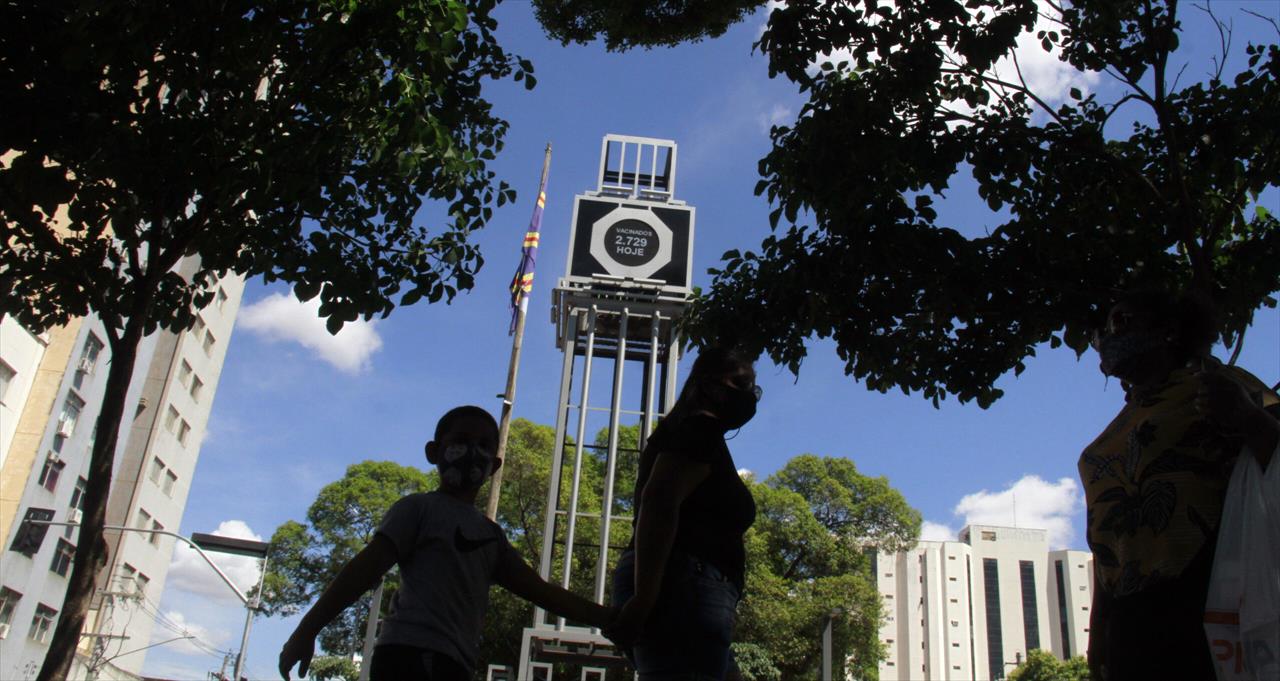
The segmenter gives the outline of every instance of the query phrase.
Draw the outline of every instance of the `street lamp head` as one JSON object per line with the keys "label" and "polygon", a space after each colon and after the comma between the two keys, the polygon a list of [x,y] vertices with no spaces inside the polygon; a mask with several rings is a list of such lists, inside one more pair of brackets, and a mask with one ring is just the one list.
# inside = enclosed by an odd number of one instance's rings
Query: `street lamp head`
{"label": "street lamp head", "polygon": [[266,557],[270,547],[270,543],[251,540],[228,537],[202,533],[193,533],[191,537],[193,543],[203,549],[208,550],[260,558]]}

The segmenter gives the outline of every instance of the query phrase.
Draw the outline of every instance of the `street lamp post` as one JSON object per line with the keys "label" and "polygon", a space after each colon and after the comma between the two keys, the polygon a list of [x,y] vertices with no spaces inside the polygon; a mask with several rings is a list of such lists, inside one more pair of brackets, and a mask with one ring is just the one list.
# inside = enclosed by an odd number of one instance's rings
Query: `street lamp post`
{"label": "street lamp post", "polygon": [[[137,532],[152,535],[156,534],[173,537],[187,544],[202,557],[205,561],[248,609],[242,641],[235,668],[236,681],[240,679],[252,618],[261,600],[261,589],[266,573],[269,543],[193,532],[191,539],[171,531],[115,525],[103,525],[103,531]],[[245,595],[205,552],[204,547],[210,550],[262,558],[263,562],[258,590],[251,599]],[[25,537],[38,548],[43,541],[45,530],[35,528],[54,526],[79,527],[81,523],[49,520],[37,518],[26,518],[20,524],[15,541]]]}
{"label": "street lamp post", "polygon": [[261,593],[267,569],[269,543],[250,540],[226,537],[202,533],[192,533],[192,543],[197,546],[212,551],[262,558],[260,577],[257,590],[245,602],[247,613],[241,644],[236,660],[233,675],[235,681],[241,680],[249,636],[254,615],[261,604]]}
{"label": "street lamp post", "polygon": [[822,681],[832,681],[833,657],[833,623],[835,619],[843,614],[843,608],[838,607],[831,610],[827,616],[822,635],[822,664],[821,677]]}

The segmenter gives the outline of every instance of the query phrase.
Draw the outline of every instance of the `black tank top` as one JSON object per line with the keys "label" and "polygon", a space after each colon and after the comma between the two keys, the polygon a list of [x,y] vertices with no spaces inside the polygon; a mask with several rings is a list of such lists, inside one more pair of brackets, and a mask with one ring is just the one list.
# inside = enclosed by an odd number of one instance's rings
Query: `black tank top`
{"label": "black tank top", "polygon": [[635,519],[642,513],[641,497],[659,452],[684,457],[691,461],[710,465],[710,475],[686,498],[681,507],[674,548],[711,563],[741,588],[745,578],[745,550],[743,536],[754,520],[756,507],[749,489],[739,475],[723,436],[724,432],[713,418],[705,415],[691,415],[674,424],[663,423],[650,438],[640,458],[634,498]]}

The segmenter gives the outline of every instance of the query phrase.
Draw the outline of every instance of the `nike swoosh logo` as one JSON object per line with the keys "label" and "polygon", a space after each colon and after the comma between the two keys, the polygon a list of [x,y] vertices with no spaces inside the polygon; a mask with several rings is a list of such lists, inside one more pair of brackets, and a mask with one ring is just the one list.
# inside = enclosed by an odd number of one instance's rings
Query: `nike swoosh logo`
{"label": "nike swoosh logo", "polygon": [[455,528],[454,544],[457,550],[464,553],[469,553],[497,540],[497,536],[490,536],[484,539],[478,540],[473,540],[464,536],[460,527]]}

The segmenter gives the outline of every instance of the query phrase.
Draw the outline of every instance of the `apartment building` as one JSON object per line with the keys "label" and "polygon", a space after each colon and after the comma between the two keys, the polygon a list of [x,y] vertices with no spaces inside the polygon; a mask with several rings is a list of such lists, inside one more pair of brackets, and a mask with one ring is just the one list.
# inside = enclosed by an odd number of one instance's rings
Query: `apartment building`
{"label": "apartment building", "polygon": [[[3,460],[0,469],[0,675],[4,679],[34,678],[47,650],[65,590],[77,532],[53,525],[37,544],[17,531],[25,518],[78,522],[96,422],[101,405],[110,355],[103,324],[92,315],[37,337],[7,318],[0,325],[4,342],[0,349],[4,425],[0,432]],[[173,531],[180,525],[244,286],[244,279],[231,274],[213,284],[214,299],[200,314],[194,327],[182,333],[159,331],[142,340],[128,394],[115,457],[106,523],[142,530]],[[100,575],[73,671],[73,678],[138,679],[156,622],[157,609],[176,538],[148,532],[106,531],[110,559]],[[190,259],[179,264],[179,273],[190,277],[198,263]]]}
{"label": "apartment building", "polygon": [[879,553],[874,560],[876,586],[883,599],[885,616],[879,634],[888,654],[879,667],[881,681],[984,680],[1002,678],[1033,649],[1045,649],[1062,658],[1083,654],[1087,645],[1092,566],[1090,553],[1076,551],[1050,551],[1045,530],[972,525],[963,529],[957,542],[921,541],[914,550],[895,554]]}

